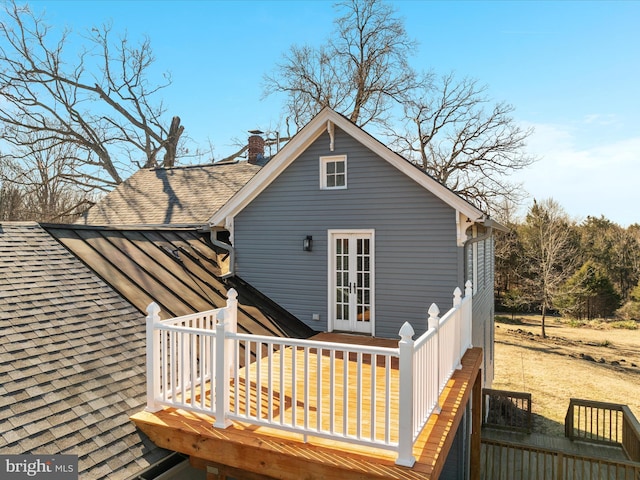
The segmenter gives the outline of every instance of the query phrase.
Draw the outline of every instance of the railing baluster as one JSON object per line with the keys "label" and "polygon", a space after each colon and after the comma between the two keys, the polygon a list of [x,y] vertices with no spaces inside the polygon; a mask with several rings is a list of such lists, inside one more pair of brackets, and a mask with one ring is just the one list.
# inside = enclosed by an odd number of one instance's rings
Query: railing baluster
{"label": "railing baluster", "polygon": [[286,389],[284,377],[285,369],[285,358],[289,349],[281,346],[280,351],[280,374],[279,383],[280,389],[279,402],[279,406],[280,425],[284,425],[285,419],[286,406],[285,397],[285,393]]}
{"label": "railing baluster", "polygon": [[362,368],[362,353],[358,351],[357,355],[356,392],[356,438],[361,439],[362,411],[362,404],[363,400],[362,391],[362,375],[363,377]]}
{"label": "railing baluster", "polygon": [[335,433],[335,400],[336,394],[335,389],[335,385],[337,382],[336,378],[335,363],[335,349],[332,348],[330,351],[330,378],[329,391],[330,399],[329,430],[331,434]]}
{"label": "railing baluster", "polygon": [[309,348],[305,346],[303,350],[304,356],[304,386],[304,391],[303,395],[304,399],[304,421],[303,419],[304,430],[307,431],[309,426],[309,380]]}
{"label": "railing baluster", "polygon": [[317,404],[316,413],[316,429],[319,433],[322,429],[323,405],[323,388],[322,381],[323,375],[322,348],[317,346],[316,351],[316,406]]}
{"label": "railing baluster", "polygon": [[[216,368],[215,363],[216,359],[216,355],[215,351],[216,345],[215,339],[211,337],[208,337],[209,345],[208,352],[209,350],[209,369],[210,377],[209,381],[210,401],[210,406],[211,412],[215,414],[216,403],[215,390],[215,374]],[[234,400],[236,412],[237,414],[237,409],[238,397],[237,392],[234,398]]]}
{"label": "railing baluster", "polygon": [[292,384],[291,388],[292,394],[292,401],[291,399],[292,407],[292,420],[291,425],[295,427],[297,424],[297,360],[297,346],[292,348],[291,373]]}
{"label": "railing baluster", "polygon": [[262,377],[261,373],[262,367],[262,342],[259,341],[255,343],[256,347],[256,359],[255,364],[256,378],[255,382],[256,386],[256,399],[255,414],[255,418],[261,419],[262,415]]}
{"label": "railing baluster", "polygon": [[349,353],[343,349],[342,353],[343,357],[343,425],[342,434],[346,437],[348,434],[349,400],[349,367],[349,357],[348,359]]}
{"label": "railing baluster", "polygon": [[385,401],[385,443],[390,443],[391,427],[391,357],[386,355],[385,366],[385,380],[386,384]]}
{"label": "railing baluster", "polygon": [[268,344],[268,365],[267,363],[268,371],[268,414],[267,419],[269,423],[273,423],[273,381],[272,368],[273,348],[273,344]]}
{"label": "railing baluster", "polygon": [[170,330],[169,335],[169,347],[168,351],[169,359],[169,389],[168,394],[171,398],[171,402],[175,400],[175,384],[176,380],[175,361],[176,353],[175,338],[176,332]]}
{"label": "railing baluster", "polygon": [[371,358],[370,364],[371,370],[371,385],[369,397],[370,407],[370,434],[369,439],[373,441],[376,437],[376,422],[377,418],[376,414],[377,406],[377,388],[376,375],[377,355],[371,354],[370,358]]}

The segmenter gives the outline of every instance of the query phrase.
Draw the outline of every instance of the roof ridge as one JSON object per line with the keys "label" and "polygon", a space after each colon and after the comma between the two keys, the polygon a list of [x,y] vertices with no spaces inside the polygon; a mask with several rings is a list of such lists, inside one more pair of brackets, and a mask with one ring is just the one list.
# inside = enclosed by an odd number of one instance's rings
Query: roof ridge
{"label": "roof ridge", "polygon": [[162,171],[184,169],[194,168],[213,167],[229,165],[235,165],[244,163],[249,164],[246,161],[234,160],[231,161],[224,161],[209,163],[199,164],[181,165],[177,165],[169,167],[165,167],[161,166],[145,168],[138,170],[141,171],[147,170],[150,171]]}

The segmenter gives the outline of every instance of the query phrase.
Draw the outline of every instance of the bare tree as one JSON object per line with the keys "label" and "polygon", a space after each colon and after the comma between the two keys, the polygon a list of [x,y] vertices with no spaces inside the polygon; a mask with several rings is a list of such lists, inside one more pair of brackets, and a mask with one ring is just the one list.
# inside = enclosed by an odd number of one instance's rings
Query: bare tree
{"label": "bare tree", "polygon": [[4,182],[0,182],[0,221],[10,221],[25,220],[22,218],[23,210],[23,194],[18,187],[12,184]]}
{"label": "bare tree", "polygon": [[539,202],[535,201],[527,214],[524,224],[519,229],[522,259],[520,263],[527,268],[521,273],[525,287],[530,296],[540,304],[542,319],[542,336],[546,337],[545,321],[548,310],[553,307],[554,301],[565,281],[575,270],[578,260],[577,235],[572,228],[573,224],[559,204],[550,198]]}
{"label": "bare tree", "polygon": [[506,103],[493,103],[486,95],[486,87],[479,85],[477,81],[466,78],[458,81],[452,73],[436,79],[431,75],[426,76],[412,98],[404,104],[409,133],[395,136],[398,147],[404,154],[441,183],[486,211],[492,211],[492,207],[507,200],[517,203],[524,197],[522,187],[508,180],[511,173],[529,166],[535,159],[524,152],[525,141],[532,131],[520,128],[510,115],[515,109]]}
{"label": "bare tree", "polygon": [[165,75],[165,83],[154,85],[148,81],[147,74],[154,60],[148,38],[137,45],[132,45],[125,36],[112,44],[110,25],[92,29],[86,38],[87,46],[73,59],[68,52],[70,33],[67,29],[57,38],[42,17],[36,15],[27,7],[11,2],[5,4],[5,18],[0,24],[0,121],[2,128],[1,139],[19,148],[27,142],[34,151],[63,144],[72,144],[77,152],[78,167],[73,180],[84,187],[105,189],[122,182],[124,176],[136,168],[156,166],[174,166],[178,153],[183,129],[177,116],[167,122],[163,103],[152,103],[158,92],[170,84],[170,77]]}
{"label": "bare tree", "polygon": [[14,202],[9,206],[6,214],[12,216],[15,220],[60,221],[72,220],[93,204],[91,191],[82,190],[75,181],[78,169],[76,147],[72,143],[56,144],[46,148],[46,140],[41,139],[34,143],[25,142],[22,146],[15,148],[11,154],[0,157],[0,181],[5,188],[6,194],[19,191],[19,202]]}
{"label": "bare tree", "polygon": [[403,21],[396,17],[393,7],[378,0],[348,0],[337,4],[337,8],[343,13],[335,20],[336,34],[326,44],[316,48],[309,46],[293,46],[278,66],[274,74],[265,76],[265,94],[284,93],[288,96],[286,107],[288,117],[299,129],[323,108],[327,106],[345,115],[358,125],[363,126],[371,122],[380,123],[387,119],[388,110],[393,103],[401,101],[415,85],[415,74],[408,62],[408,57],[416,43],[408,38]]}
{"label": "bare tree", "polygon": [[382,135],[392,139],[392,146],[443,184],[489,213],[494,213],[491,207],[506,198],[517,203],[525,196],[521,186],[510,181],[510,174],[531,164],[535,160],[524,152],[525,141],[532,132],[518,126],[511,116],[515,108],[505,103],[493,103],[486,95],[486,88],[469,79],[457,81],[452,73],[437,79],[433,73],[425,73],[420,80],[409,64],[409,57],[416,44],[408,36],[402,20],[397,17],[392,7],[379,0],[350,0],[337,4],[342,14],[335,20],[336,30],[334,37],[320,47],[292,46],[273,74],[265,77],[265,93],[283,93],[287,94],[286,115],[299,129],[326,105],[341,113],[360,126],[376,123]]}

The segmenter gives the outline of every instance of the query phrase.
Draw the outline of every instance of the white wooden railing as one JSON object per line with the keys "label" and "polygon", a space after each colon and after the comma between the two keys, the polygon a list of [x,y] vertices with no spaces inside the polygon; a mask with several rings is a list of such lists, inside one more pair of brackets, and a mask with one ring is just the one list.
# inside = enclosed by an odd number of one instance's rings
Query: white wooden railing
{"label": "white wooden railing", "polygon": [[243,334],[237,334],[237,292],[229,289],[226,307],[167,320],[160,320],[158,306],[152,303],[147,309],[147,411],[153,412],[170,407],[206,413],[215,417],[214,427],[225,428],[234,420],[283,429],[309,435],[389,449],[397,452],[396,463],[407,466],[414,465],[413,445],[432,413],[440,413],[439,397],[456,368],[461,368],[461,358],[471,345],[471,283],[467,282],[464,299],[459,288],[454,291],[453,307],[440,318],[438,308],[434,303],[429,310],[428,330],[414,341],[414,330],[408,322],[402,326],[397,349]]}

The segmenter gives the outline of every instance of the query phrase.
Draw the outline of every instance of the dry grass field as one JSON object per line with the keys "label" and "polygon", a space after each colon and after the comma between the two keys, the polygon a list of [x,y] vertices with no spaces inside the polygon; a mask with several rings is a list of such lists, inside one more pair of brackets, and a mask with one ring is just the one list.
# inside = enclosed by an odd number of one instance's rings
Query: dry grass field
{"label": "dry grass field", "polygon": [[546,323],[547,339],[541,338],[540,316],[516,317],[513,321],[510,316],[498,316],[496,321],[495,354],[496,375],[492,388],[528,392],[532,393],[532,408],[534,415],[534,431],[559,436],[564,434],[564,420],[570,397],[627,404],[640,419],[640,329],[626,329],[614,328],[603,322],[577,327],[560,319],[548,317]]}

